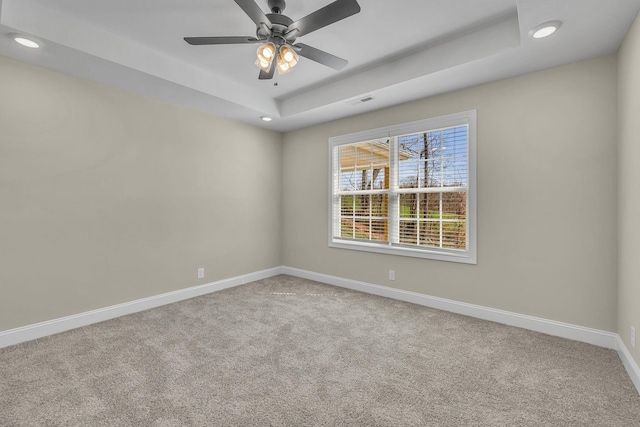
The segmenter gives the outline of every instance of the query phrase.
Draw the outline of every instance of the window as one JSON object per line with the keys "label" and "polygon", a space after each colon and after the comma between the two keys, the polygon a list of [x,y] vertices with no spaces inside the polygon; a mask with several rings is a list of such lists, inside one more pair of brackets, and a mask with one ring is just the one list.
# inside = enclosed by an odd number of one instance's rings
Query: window
{"label": "window", "polygon": [[335,247],[476,264],[475,139],[476,129],[476,111],[461,113],[363,132],[336,137],[329,139],[330,155],[330,231],[329,246]]}

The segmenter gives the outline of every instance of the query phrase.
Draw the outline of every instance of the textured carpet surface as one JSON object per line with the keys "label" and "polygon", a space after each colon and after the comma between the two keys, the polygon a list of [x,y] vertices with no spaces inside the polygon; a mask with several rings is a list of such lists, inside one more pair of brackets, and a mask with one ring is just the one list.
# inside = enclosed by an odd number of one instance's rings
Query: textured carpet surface
{"label": "textured carpet surface", "polygon": [[0,426],[509,426],[640,426],[640,400],[615,351],[287,276],[279,276],[0,350]]}

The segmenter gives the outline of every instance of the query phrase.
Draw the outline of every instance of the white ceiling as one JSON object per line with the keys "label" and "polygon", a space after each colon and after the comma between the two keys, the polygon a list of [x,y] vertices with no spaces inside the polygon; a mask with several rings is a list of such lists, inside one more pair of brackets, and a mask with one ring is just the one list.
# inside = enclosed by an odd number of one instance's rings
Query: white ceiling
{"label": "white ceiling", "polygon": [[[303,58],[291,73],[264,82],[257,79],[259,70],[254,66],[256,45],[192,46],[182,41],[184,36],[255,36],[255,25],[233,0],[0,0],[0,55],[10,57],[248,123],[282,132],[407,101],[606,54],[616,52],[640,8],[640,0],[360,0],[361,13],[301,37],[297,41],[349,60],[346,69],[337,71]],[[295,21],[330,3],[333,0],[288,0],[284,13]],[[546,39],[535,40],[528,35],[533,27],[551,20],[559,20],[564,23],[557,33]],[[42,49],[25,49],[12,40],[12,34],[29,35],[41,42]],[[268,13],[267,0],[255,0],[264,12]],[[353,105],[351,101],[372,96],[372,101]],[[258,118],[264,114],[275,118],[269,124]]]}

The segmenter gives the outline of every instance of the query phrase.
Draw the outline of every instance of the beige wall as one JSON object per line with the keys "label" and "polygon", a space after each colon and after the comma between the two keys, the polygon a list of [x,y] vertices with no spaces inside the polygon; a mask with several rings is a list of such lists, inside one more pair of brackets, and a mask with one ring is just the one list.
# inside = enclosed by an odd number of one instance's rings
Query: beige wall
{"label": "beige wall", "polygon": [[[281,181],[282,135],[168,104],[0,57],[0,300],[0,331],[281,265]],[[206,267],[205,280],[196,279],[196,268]]]}
{"label": "beige wall", "polygon": [[[609,331],[617,331],[617,243],[616,56],[607,56],[418,101],[285,134],[283,153],[283,262],[288,266],[358,280]],[[330,248],[327,243],[328,137],[460,111],[478,109],[478,262],[475,266]],[[387,280],[389,268],[396,270],[396,282]]]}
{"label": "beige wall", "polygon": [[[619,53],[619,101],[618,108],[620,132],[619,157],[619,298],[618,332],[636,361],[640,366],[640,221],[640,21],[637,17],[636,21],[628,35]],[[630,326],[636,327],[637,341],[635,350],[630,345]]]}
{"label": "beige wall", "polygon": [[[637,285],[634,304],[621,299],[621,319],[617,319],[617,224],[617,156],[616,151],[617,57],[608,56],[426,99],[289,133],[282,135],[175,106],[0,57],[0,281],[0,331],[283,264],[294,267],[611,331],[628,330],[631,314],[639,312]],[[478,109],[478,266],[328,248],[327,242],[327,143],[328,137],[470,109]],[[638,92],[632,70],[638,68],[637,24],[620,59],[620,75]],[[632,283],[631,259],[630,240],[621,239],[621,280]],[[631,187],[640,177],[628,166],[620,180]],[[622,202],[620,216],[631,226],[631,211]],[[206,267],[206,280],[194,279],[196,267]],[[397,281],[387,281],[388,269],[396,270]]]}

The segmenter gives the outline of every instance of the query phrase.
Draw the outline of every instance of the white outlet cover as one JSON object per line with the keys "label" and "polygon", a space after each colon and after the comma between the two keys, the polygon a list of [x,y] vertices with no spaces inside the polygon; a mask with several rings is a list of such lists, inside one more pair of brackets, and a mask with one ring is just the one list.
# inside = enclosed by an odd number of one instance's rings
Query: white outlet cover
{"label": "white outlet cover", "polygon": [[197,273],[197,277],[200,278],[204,278],[204,268],[198,268]]}
{"label": "white outlet cover", "polygon": [[632,325],[631,330],[631,345],[634,349],[636,346],[636,331],[634,327]]}

